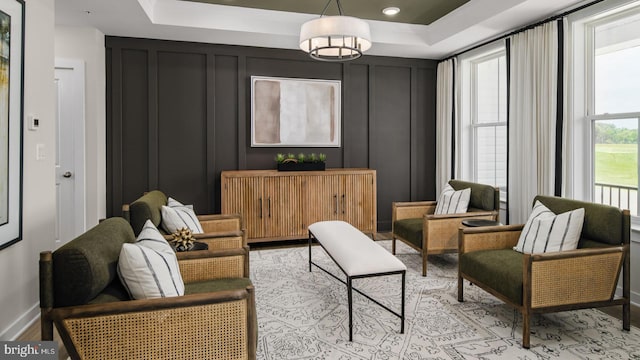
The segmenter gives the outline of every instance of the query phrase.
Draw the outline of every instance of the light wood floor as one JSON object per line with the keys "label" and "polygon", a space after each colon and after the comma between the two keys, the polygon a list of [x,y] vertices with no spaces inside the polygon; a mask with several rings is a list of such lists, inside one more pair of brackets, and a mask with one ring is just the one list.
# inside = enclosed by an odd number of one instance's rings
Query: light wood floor
{"label": "light wood floor", "polygon": [[[612,307],[603,307],[598,309],[605,313],[618,319],[622,319],[622,306],[616,306]],[[640,327],[640,307],[635,306],[631,304],[631,325],[635,327]]]}
{"label": "light wood floor", "polygon": [[[38,321],[31,326],[22,334],[15,340],[19,341],[37,341],[41,340],[40,331],[40,321]],[[58,360],[66,360],[69,356],[67,352],[57,331],[54,326],[54,340],[58,342],[59,346],[59,353]]]}

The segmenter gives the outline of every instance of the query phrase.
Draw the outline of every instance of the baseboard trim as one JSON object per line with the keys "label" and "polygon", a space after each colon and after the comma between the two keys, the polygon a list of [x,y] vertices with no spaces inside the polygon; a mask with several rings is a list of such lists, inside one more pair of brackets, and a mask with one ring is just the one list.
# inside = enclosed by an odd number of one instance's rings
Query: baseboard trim
{"label": "baseboard trim", "polygon": [[29,310],[24,313],[7,328],[0,334],[0,339],[3,341],[14,341],[25,331],[37,321],[38,321],[40,316],[40,312],[39,303],[35,303]]}
{"label": "baseboard trim", "polygon": [[631,298],[630,300],[632,305],[639,307],[640,307],[640,293],[636,292],[631,292]]}
{"label": "baseboard trim", "polygon": [[[631,305],[638,307],[640,307],[640,293],[634,291],[630,291],[630,301]],[[616,289],[616,296],[622,297],[623,291],[622,292],[622,287],[618,286]]]}

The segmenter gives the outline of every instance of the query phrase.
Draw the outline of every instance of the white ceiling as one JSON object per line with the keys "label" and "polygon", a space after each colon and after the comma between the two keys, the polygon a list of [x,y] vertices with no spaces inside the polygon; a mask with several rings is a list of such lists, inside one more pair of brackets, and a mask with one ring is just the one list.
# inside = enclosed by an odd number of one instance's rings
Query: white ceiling
{"label": "white ceiling", "polygon": [[[297,49],[300,24],[318,16],[305,14],[217,5],[186,1],[168,0],[55,0],[56,25],[71,26],[88,26],[97,28],[106,35],[266,47],[292,49]],[[481,42],[546,18],[582,4],[585,0],[473,0],[429,25],[417,25],[367,20],[371,28],[373,47],[366,53],[373,55],[440,59]]]}

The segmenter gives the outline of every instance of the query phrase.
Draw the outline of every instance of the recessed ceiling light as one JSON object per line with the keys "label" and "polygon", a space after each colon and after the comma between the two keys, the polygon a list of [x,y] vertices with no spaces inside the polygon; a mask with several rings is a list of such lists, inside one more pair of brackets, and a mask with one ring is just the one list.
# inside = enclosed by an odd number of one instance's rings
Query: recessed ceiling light
{"label": "recessed ceiling light", "polygon": [[398,14],[400,11],[401,10],[397,7],[387,7],[382,10],[382,13],[388,16],[392,16]]}

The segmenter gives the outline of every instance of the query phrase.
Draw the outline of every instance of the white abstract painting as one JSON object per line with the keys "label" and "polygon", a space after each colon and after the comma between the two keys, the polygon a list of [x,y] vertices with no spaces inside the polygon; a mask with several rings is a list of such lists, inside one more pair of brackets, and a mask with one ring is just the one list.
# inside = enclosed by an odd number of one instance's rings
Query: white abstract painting
{"label": "white abstract painting", "polygon": [[252,81],[252,146],[289,147],[340,147],[341,133],[341,81],[263,77],[253,76]]}

